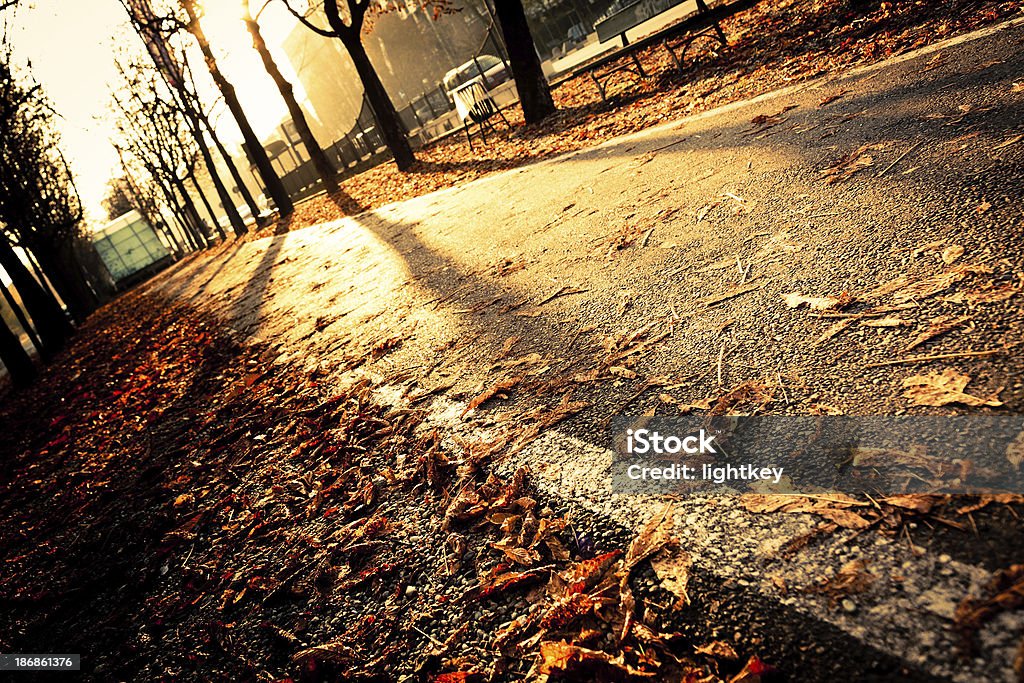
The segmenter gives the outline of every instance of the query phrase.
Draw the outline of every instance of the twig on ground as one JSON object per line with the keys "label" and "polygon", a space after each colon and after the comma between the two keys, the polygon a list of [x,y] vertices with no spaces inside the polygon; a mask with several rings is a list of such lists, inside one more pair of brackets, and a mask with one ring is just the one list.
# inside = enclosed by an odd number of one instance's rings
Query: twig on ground
{"label": "twig on ground", "polygon": [[911,153],[923,144],[924,141],[919,141],[900,155],[892,162],[880,172],[875,177],[880,178],[886,174],[890,170]]}

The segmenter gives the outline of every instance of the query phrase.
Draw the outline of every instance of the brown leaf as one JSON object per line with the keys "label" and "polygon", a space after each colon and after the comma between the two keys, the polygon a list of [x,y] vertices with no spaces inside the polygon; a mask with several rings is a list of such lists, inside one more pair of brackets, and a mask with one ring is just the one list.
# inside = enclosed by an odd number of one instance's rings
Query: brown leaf
{"label": "brown leaf", "polygon": [[793,292],[781,296],[789,309],[797,308],[806,304],[812,310],[824,311],[844,308],[854,301],[853,297],[847,292],[843,292],[837,296],[816,297],[806,296],[799,292]]}
{"label": "brown leaf", "polygon": [[823,593],[829,595],[833,601],[842,596],[863,592],[878,578],[867,570],[867,564],[862,558],[847,562],[834,576],[828,578],[810,589],[811,592]]}
{"label": "brown leaf", "polygon": [[852,325],[858,319],[854,317],[840,318],[828,328],[822,334],[814,343],[815,346],[819,345],[824,342],[834,337]]}
{"label": "brown leaf", "polygon": [[1024,564],[1016,564],[996,573],[985,587],[983,596],[965,598],[956,609],[954,619],[954,627],[960,634],[968,648],[973,645],[974,635],[979,628],[1003,611],[1014,609],[1024,605]]}
{"label": "brown leaf", "polygon": [[662,587],[676,596],[677,600],[673,605],[673,609],[678,609],[686,605],[689,601],[687,590],[689,577],[689,572],[692,561],[690,555],[677,547],[667,546],[651,557],[651,565],[659,579]]}
{"label": "brown leaf", "polygon": [[[614,657],[607,653],[574,645],[564,641],[545,641],[540,644],[540,661],[537,672],[547,675],[563,673],[570,674],[569,678],[578,680],[597,679],[596,671],[604,671],[617,679],[623,676],[638,676],[651,677],[655,674],[640,671],[624,663],[621,657]],[[601,676],[599,680],[606,680],[605,676]]]}
{"label": "brown leaf", "polygon": [[818,107],[823,107],[836,101],[840,99],[850,92],[849,90],[844,90],[826,96],[821,99],[818,103]]}
{"label": "brown leaf", "polygon": [[761,659],[756,656],[752,656],[741,671],[731,678],[728,683],[761,683],[762,675],[774,672],[774,668],[764,663]]}
{"label": "brown leaf", "polygon": [[909,352],[925,343],[954,329],[962,325],[971,320],[969,316],[958,317],[952,316],[940,316],[931,320],[928,328],[922,332],[904,348],[904,352]]}
{"label": "brown leaf", "polygon": [[1012,283],[1006,283],[1000,286],[990,282],[975,289],[964,292],[959,292],[945,297],[941,300],[951,303],[965,303],[972,306],[981,303],[989,303],[1007,300],[1020,292],[1020,288]]}
{"label": "brown leaf", "polygon": [[965,264],[951,268],[944,272],[912,283],[900,289],[893,294],[893,299],[899,303],[927,298],[943,291],[972,275],[990,273],[992,269],[986,266]]}
{"label": "brown leaf", "polygon": [[1021,431],[1007,447],[1005,452],[1007,460],[1015,469],[1019,470],[1022,463],[1024,463],[1024,431]]}
{"label": "brown leaf", "polygon": [[641,561],[659,551],[673,541],[674,517],[674,508],[671,504],[667,504],[655,513],[632,541],[624,558],[622,572],[627,575]]}
{"label": "brown leaf", "polygon": [[891,496],[881,499],[881,502],[887,505],[924,514],[930,512],[934,506],[945,500],[945,496],[932,494],[899,494],[901,495]]}
{"label": "brown leaf", "polygon": [[940,255],[943,262],[947,264],[951,264],[961,257],[965,251],[964,247],[960,245],[952,245],[944,248]]}
{"label": "brown leaf", "polygon": [[842,158],[837,163],[823,171],[823,178],[827,184],[836,184],[846,180],[855,174],[875,164],[873,158],[868,152],[877,145],[871,144],[865,144]]}
{"label": "brown leaf", "polygon": [[733,647],[728,643],[724,641],[713,641],[695,648],[695,653],[700,654],[708,655],[719,659],[736,660],[738,656]]}
{"label": "brown leaf", "polygon": [[518,384],[521,378],[519,377],[499,381],[487,388],[481,393],[474,397],[460,415],[462,418],[469,412],[476,409],[485,402],[493,397],[498,396],[511,389]]}
{"label": "brown leaf", "polygon": [[868,319],[861,322],[861,325],[866,327],[881,328],[899,327],[908,325],[909,323],[903,319],[898,317],[883,317],[881,318]]}
{"label": "brown leaf", "polygon": [[814,498],[798,495],[770,494],[746,494],[741,497],[741,503],[747,511],[765,513],[781,512],[790,513],[809,513],[819,515],[845,528],[862,529],[870,526],[869,520],[848,508],[866,505],[844,494],[834,494],[826,498]]}
{"label": "brown leaf", "polygon": [[1004,404],[996,398],[998,392],[987,398],[982,398],[968,394],[963,391],[971,379],[968,375],[960,373],[952,368],[948,368],[941,373],[932,373],[910,377],[903,380],[902,386],[906,388],[902,396],[911,400],[914,405],[931,406],[942,406],[954,403],[959,403],[970,406],[986,406],[997,407]]}

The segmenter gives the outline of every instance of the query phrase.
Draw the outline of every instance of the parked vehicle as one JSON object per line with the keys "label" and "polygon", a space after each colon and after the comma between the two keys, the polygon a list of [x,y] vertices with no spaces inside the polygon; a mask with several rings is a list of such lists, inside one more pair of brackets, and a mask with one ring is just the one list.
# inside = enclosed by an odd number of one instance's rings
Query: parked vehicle
{"label": "parked vehicle", "polygon": [[498,57],[491,55],[482,55],[473,60],[469,61],[446,73],[443,79],[443,86],[450,96],[455,89],[475,78],[482,77],[484,86],[488,91],[511,79],[510,74],[504,63]]}
{"label": "parked vehicle", "polygon": [[[254,198],[257,205],[261,211],[258,219],[261,221],[272,213],[272,200],[264,195],[260,194]],[[251,224],[254,220],[250,207],[245,202],[235,207],[241,219],[247,225]],[[230,227],[230,221],[226,214],[219,218],[218,222],[221,227],[226,229]]]}

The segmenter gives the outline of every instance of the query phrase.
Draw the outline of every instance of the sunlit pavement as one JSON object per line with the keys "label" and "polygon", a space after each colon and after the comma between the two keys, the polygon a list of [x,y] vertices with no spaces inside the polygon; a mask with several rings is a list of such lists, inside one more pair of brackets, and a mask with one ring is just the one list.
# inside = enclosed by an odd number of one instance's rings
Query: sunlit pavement
{"label": "sunlit pavement", "polygon": [[[930,318],[953,309],[972,318],[970,325],[918,351],[937,354],[1009,348],[1022,341],[1021,296],[975,305],[928,299],[902,327],[852,327],[818,343],[834,322],[785,305],[782,294],[863,294],[900,276],[921,280],[948,269],[940,256],[946,247],[964,247],[957,264],[978,264],[1011,275],[1021,270],[1024,30],[1017,21],[843,76],[834,76],[555,159],[340,221],[236,246],[186,263],[150,284],[217,314],[241,335],[273,340],[283,354],[330,373],[368,373],[395,386],[394,399],[433,392],[427,401],[439,424],[458,431],[486,433],[538,405],[556,405],[566,391],[591,406],[512,457],[504,468],[527,462],[547,492],[634,527],[657,502],[611,495],[603,471],[607,463],[605,418],[660,407],[698,403],[749,380],[774,379],[788,390],[767,412],[802,413],[824,404],[851,414],[892,414],[912,408],[902,394],[905,377],[951,367],[968,375],[978,396],[997,390],[1010,414],[1024,407],[1023,371],[1014,351],[916,366],[866,366],[894,359]],[[979,655],[962,659],[950,624],[956,604],[998,570],[1019,560],[1020,524],[998,507],[975,514],[976,534],[916,526],[906,538],[839,531],[784,559],[778,548],[815,526],[810,516],[750,514],[732,501],[680,501],[679,534],[695,562],[695,600],[706,613],[708,636],[723,635],[805,672],[807,680],[862,680],[898,674],[909,680],[1016,680],[1011,667],[1024,621],[1007,611],[981,629]],[[646,327],[671,333],[635,359],[636,378],[581,383],[572,378],[601,352],[601,338]],[[459,418],[468,401],[484,387],[510,376],[565,380],[558,394],[513,390],[507,402]],[[871,589],[841,604],[805,589],[857,558],[877,577]],[[668,378],[642,394],[645,379]]]}

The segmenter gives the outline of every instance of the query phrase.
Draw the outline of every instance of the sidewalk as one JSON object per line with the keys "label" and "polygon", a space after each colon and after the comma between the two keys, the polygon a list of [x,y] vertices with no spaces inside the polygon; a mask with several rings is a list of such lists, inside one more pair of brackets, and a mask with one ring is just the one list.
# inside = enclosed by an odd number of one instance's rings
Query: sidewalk
{"label": "sidewalk", "polygon": [[[219,253],[196,258],[155,280],[148,288],[193,304],[227,321],[241,335],[273,342],[282,354],[340,379],[363,373],[390,386],[393,400],[431,406],[434,423],[460,433],[530,436],[505,467],[527,463],[567,505],[606,516],[627,528],[650,516],[654,504],[612,498],[599,474],[606,461],[604,421],[616,414],[677,414],[723,400],[771,414],[837,411],[853,415],[957,412],[964,407],[920,407],[904,397],[904,379],[952,369],[969,377],[967,393],[998,397],[1008,414],[1024,410],[1024,373],[1015,346],[1021,342],[1022,185],[1024,154],[1024,59],[1019,50],[1024,27],[1007,25],[843,76],[819,80],[519,169],[345,219],[253,242],[231,244]],[[998,509],[978,511],[979,535],[920,529],[908,544],[873,531],[855,540],[843,529],[785,560],[777,549],[815,528],[811,515],[761,514],[728,502],[715,506],[689,500],[679,532],[692,556],[707,612],[709,632],[733,633],[745,647],[757,643],[823,680],[851,666],[889,673],[906,668],[912,680],[1009,680],[1021,627],[1020,614],[1006,614],[982,630],[982,655],[959,660],[949,620],[958,601],[1015,560],[1021,524]],[[784,296],[855,298],[854,313],[908,291],[914,303],[878,326],[870,319],[822,317]],[[825,595],[801,591],[854,560],[864,560],[880,579],[849,608],[835,606]],[[568,403],[586,405],[556,430],[538,431],[536,414]],[[613,374],[601,361],[623,344],[642,347]],[[461,417],[471,399],[502,387],[508,396]],[[872,367],[909,356],[994,353]],[[741,404],[733,388],[766,387],[765,396]],[[960,321],[948,330],[907,348],[951,319]]]}

